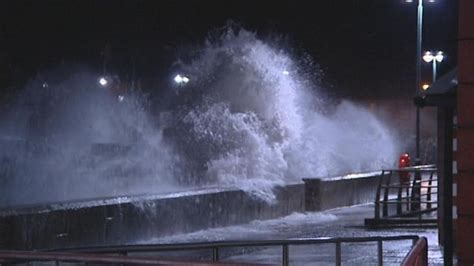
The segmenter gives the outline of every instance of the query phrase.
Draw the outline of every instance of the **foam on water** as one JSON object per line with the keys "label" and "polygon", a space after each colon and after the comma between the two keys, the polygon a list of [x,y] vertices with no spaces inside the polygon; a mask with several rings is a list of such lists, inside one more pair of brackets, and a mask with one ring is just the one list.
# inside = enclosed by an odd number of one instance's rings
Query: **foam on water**
{"label": "foam on water", "polygon": [[286,237],[285,233],[298,227],[302,228],[309,227],[319,224],[330,222],[338,219],[335,215],[323,212],[310,212],[308,213],[295,213],[281,218],[262,221],[256,220],[244,225],[231,226],[202,230],[190,233],[173,235],[141,241],[136,244],[162,244],[181,243],[204,242],[223,241],[228,240],[251,239],[282,238]]}

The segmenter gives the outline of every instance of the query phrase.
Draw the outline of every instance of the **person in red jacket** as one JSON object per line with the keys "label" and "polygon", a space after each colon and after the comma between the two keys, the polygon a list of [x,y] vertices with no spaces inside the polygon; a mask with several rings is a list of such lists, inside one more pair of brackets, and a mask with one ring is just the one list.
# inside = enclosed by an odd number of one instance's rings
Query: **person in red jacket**
{"label": "person in red jacket", "polygon": [[[406,152],[400,156],[399,163],[399,168],[401,169],[407,167],[409,167],[411,162],[411,159],[408,153]],[[410,180],[409,172],[405,172],[401,171],[400,173],[399,171],[400,183],[403,184],[408,184]]]}

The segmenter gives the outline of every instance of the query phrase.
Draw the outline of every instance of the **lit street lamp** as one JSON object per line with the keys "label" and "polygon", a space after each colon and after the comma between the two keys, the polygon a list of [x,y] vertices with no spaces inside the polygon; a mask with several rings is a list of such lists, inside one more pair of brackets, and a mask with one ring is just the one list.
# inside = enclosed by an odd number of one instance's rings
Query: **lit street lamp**
{"label": "lit street lamp", "polygon": [[431,51],[426,51],[423,57],[423,60],[428,63],[432,62],[433,76],[432,75],[433,83],[436,81],[437,66],[437,62],[439,63],[443,61],[444,57],[443,53],[442,51],[438,51],[435,56]]}
{"label": "lit street lamp", "polygon": [[190,81],[189,78],[183,75],[178,74],[178,75],[175,76],[174,81],[179,85],[184,85],[188,83]]}
{"label": "lit street lamp", "polygon": [[425,91],[429,89],[430,85],[425,83],[425,84],[422,85],[422,90]]}
{"label": "lit street lamp", "polygon": [[180,88],[184,86],[188,83],[189,83],[190,79],[186,76],[184,75],[178,74],[174,77],[174,81],[177,85],[175,92],[178,95],[180,92]]}
{"label": "lit street lamp", "polygon": [[[417,41],[416,64],[416,85],[415,96],[418,96],[420,94],[421,82],[421,60],[422,54],[421,56],[422,44],[422,32],[423,10],[423,0],[418,0],[417,17]],[[417,104],[416,109],[416,151],[415,164],[421,164],[420,153],[420,108]],[[408,3],[413,3],[413,0],[404,0]],[[431,4],[435,0],[428,0]]]}
{"label": "lit street lamp", "polygon": [[106,78],[105,77],[101,77],[99,80],[99,84],[104,87],[108,84],[108,82]]}

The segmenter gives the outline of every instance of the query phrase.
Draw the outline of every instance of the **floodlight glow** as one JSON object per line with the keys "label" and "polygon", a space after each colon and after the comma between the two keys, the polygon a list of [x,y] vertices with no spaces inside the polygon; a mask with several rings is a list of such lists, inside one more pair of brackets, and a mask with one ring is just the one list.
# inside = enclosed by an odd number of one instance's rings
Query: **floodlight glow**
{"label": "floodlight glow", "polygon": [[422,89],[425,91],[429,89],[430,85],[425,83],[425,84],[422,85]]}
{"label": "floodlight glow", "polygon": [[108,81],[103,77],[102,76],[99,80],[100,85],[105,86],[107,85]]}
{"label": "floodlight glow", "polygon": [[423,60],[428,63],[434,61],[432,60],[436,60],[438,62],[442,62],[444,58],[444,55],[442,51],[438,51],[435,56],[431,51],[427,51],[423,56]]}
{"label": "floodlight glow", "polygon": [[414,2],[412,1],[414,0],[405,0],[405,2],[410,3]]}
{"label": "floodlight glow", "polygon": [[423,56],[423,60],[428,63],[429,62],[431,62],[434,58],[433,54],[429,51],[427,51]]}
{"label": "floodlight glow", "polygon": [[182,79],[181,74],[180,76],[179,74],[175,76],[174,81],[179,84],[181,84],[183,81],[183,77]]}
{"label": "floodlight glow", "polygon": [[442,62],[442,61],[444,58],[443,52],[442,51],[438,51],[435,57],[436,61],[441,62]]}
{"label": "floodlight glow", "polygon": [[175,76],[174,80],[177,84],[182,85],[187,83],[191,80],[188,77],[180,75],[181,74],[179,74]]}
{"label": "floodlight glow", "polygon": [[289,72],[286,70],[285,69],[282,73],[284,74],[282,75],[289,75]]}

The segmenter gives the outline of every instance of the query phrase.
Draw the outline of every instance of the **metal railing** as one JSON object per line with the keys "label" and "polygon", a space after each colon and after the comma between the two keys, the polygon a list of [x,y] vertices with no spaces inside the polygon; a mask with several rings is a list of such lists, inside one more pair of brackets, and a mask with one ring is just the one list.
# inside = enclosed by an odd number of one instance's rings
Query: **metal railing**
{"label": "metal railing", "polygon": [[404,266],[427,266],[428,264],[428,245],[426,237],[422,237],[417,240],[415,244],[407,255],[404,259],[401,265]]}
{"label": "metal railing", "polygon": [[126,256],[134,252],[186,251],[197,250],[207,250],[211,251],[210,258],[213,262],[220,262],[220,251],[225,248],[271,247],[281,247],[281,264],[285,266],[289,265],[290,257],[290,246],[322,244],[335,244],[335,264],[338,266],[342,264],[342,248],[343,244],[352,243],[377,242],[377,259],[378,265],[383,265],[383,243],[389,241],[396,241],[411,240],[413,246],[419,238],[417,235],[401,235],[399,236],[385,236],[342,238],[309,238],[281,240],[262,240],[240,241],[227,241],[211,242],[195,243],[173,244],[128,245],[124,246],[94,247],[96,248],[87,247],[83,248],[71,249],[69,251],[89,253],[118,254]]}
{"label": "metal railing", "polygon": [[[365,219],[376,223],[386,218],[395,218],[419,216],[424,213],[432,212],[437,209],[437,202],[433,196],[437,194],[437,179],[434,178],[437,169],[432,165],[426,165],[420,166],[389,170],[383,170],[381,176],[375,197],[374,219]],[[390,205],[396,205],[395,213],[389,214]],[[405,183],[401,179],[401,174],[405,174],[409,178]],[[402,220],[398,220],[400,223]]]}
{"label": "metal railing", "polygon": [[6,264],[10,265],[14,263],[21,263],[42,261],[45,262],[55,262],[55,264],[59,266],[59,262],[66,262],[85,263],[86,265],[90,263],[103,264],[130,265],[164,265],[187,266],[195,265],[198,266],[212,266],[216,265],[231,266],[256,265],[260,265],[262,264],[237,263],[227,262],[223,263],[217,262],[195,261],[177,260],[164,259],[148,257],[135,257],[124,256],[120,254],[116,255],[82,253],[68,252],[52,252],[5,250],[0,250],[0,265]]}

